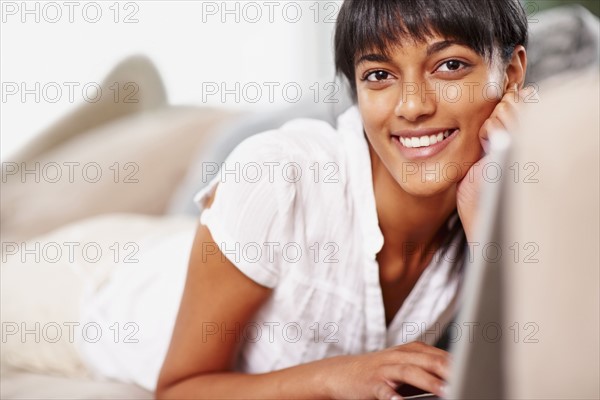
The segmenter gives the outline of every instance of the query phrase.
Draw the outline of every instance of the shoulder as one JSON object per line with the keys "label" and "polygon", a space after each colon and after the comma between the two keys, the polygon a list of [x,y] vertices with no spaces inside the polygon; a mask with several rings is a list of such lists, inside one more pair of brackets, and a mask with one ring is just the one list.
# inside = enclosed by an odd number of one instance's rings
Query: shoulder
{"label": "shoulder", "polygon": [[230,156],[237,157],[244,155],[250,158],[268,157],[281,159],[286,157],[292,161],[297,158],[316,157],[322,157],[326,155],[330,158],[339,157],[343,152],[345,144],[343,139],[349,136],[353,138],[362,138],[362,121],[357,106],[352,106],[338,116],[336,127],[323,120],[308,118],[299,118],[293,119],[278,128],[253,135],[241,142]]}
{"label": "shoulder", "polygon": [[339,138],[339,132],[327,122],[315,119],[300,118],[292,120],[275,129],[256,134],[246,139],[237,146],[230,158],[259,159],[265,159],[271,161],[301,162],[310,159],[322,157],[326,155],[330,158],[338,154],[335,144]]}
{"label": "shoulder", "polygon": [[221,165],[214,165],[206,176],[211,183],[195,196],[199,204],[201,199],[207,200],[207,195],[218,182],[220,187],[229,186],[228,191],[237,192],[237,198],[249,195],[249,190],[258,193],[262,196],[271,195],[279,199],[279,206],[289,206],[299,186],[305,184],[311,184],[315,179],[310,180],[306,177],[317,174],[316,168],[329,175],[333,172],[341,171],[343,176],[347,157],[348,136],[355,136],[350,130],[363,129],[356,107],[351,107],[338,118],[338,127],[334,127],[328,122],[316,119],[300,118],[291,120],[278,128],[253,135],[240,142]]}

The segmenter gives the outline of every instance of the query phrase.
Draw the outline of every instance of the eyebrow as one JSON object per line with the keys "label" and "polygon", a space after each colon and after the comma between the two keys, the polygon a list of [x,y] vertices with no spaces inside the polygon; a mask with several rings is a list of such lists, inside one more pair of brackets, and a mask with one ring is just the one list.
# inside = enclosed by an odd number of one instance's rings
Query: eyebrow
{"label": "eyebrow", "polygon": [[[426,55],[428,57],[449,47],[453,45],[463,45],[459,42],[454,40],[444,40],[432,44],[427,48]],[[390,62],[391,60],[388,56],[378,53],[369,53],[361,56],[358,60],[355,65],[357,66],[364,62],[370,61],[371,62]]]}
{"label": "eyebrow", "polygon": [[366,54],[361,56],[355,65],[357,66],[364,62],[370,61],[371,62],[391,62],[390,58],[383,54],[377,53],[373,53],[369,54]]}
{"label": "eyebrow", "polygon": [[445,41],[440,41],[432,44],[428,46],[426,54],[427,56],[428,57],[435,53],[439,52],[453,45],[460,45],[462,44],[457,41],[453,40],[443,40]]}

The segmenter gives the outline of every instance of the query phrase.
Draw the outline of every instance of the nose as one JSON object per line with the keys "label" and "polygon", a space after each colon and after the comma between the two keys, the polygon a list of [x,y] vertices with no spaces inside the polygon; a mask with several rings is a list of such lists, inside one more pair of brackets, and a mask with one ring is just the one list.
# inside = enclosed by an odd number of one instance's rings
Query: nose
{"label": "nose", "polygon": [[435,113],[437,105],[438,97],[437,84],[435,88],[425,83],[407,82],[403,82],[400,97],[395,108],[395,115],[411,122],[415,122],[427,116],[430,116]]}

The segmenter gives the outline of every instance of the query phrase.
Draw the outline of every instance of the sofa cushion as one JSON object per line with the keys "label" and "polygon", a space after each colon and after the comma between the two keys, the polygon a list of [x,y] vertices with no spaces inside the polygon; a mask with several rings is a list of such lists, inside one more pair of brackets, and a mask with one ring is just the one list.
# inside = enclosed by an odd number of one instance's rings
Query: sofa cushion
{"label": "sofa cushion", "polygon": [[[75,137],[58,147],[49,150],[31,161],[17,160],[3,163],[0,213],[1,225],[0,231],[4,241],[22,241],[79,219],[110,212],[135,212],[145,214],[163,214],[172,195],[186,173],[194,155],[211,133],[213,127],[229,117],[230,113],[207,108],[183,107],[170,107],[136,114],[110,122]],[[25,170],[37,171],[25,174]]]}

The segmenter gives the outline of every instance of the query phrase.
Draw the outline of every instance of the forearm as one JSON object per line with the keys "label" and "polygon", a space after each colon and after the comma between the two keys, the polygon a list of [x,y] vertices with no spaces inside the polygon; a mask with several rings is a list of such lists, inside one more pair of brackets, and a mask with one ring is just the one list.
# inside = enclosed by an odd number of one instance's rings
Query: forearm
{"label": "forearm", "polygon": [[321,360],[263,374],[247,374],[232,372],[223,372],[200,375],[186,379],[162,389],[157,389],[156,399],[201,399],[206,398],[214,399],[218,398],[239,399],[255,398],[274,399],[300,398],[305,399],[321,399],[330,397],[326,375],[328,360]]}

